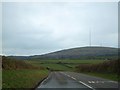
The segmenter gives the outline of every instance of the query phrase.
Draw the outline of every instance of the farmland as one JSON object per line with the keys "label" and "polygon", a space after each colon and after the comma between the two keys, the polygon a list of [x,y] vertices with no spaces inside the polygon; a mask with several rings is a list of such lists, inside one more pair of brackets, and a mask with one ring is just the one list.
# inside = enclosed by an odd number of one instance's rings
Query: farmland
{"label": "farmland", "polygon": [[104,62],[106,60],[25,60],[25,62],[29,63],[36,66],[42,66],[46,68],[47,67],[49,67],[54,70],[61,70],[64,71],[62,70],[67,71],[74,71],[76,66],[82,64],[95,64]]}

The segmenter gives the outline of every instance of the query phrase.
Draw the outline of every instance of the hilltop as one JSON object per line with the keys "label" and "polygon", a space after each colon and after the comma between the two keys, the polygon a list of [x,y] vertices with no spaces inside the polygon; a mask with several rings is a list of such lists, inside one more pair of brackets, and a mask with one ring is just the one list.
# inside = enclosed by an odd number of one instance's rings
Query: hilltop
{"label": "hilltop", "polygon": [[42,55],[40,55],[30,56],[31,59],[113,59],[117,58],[118,54],[118,48],[104,47],[77,47],[79,48],[74,48],[62,50],[46,54]]}

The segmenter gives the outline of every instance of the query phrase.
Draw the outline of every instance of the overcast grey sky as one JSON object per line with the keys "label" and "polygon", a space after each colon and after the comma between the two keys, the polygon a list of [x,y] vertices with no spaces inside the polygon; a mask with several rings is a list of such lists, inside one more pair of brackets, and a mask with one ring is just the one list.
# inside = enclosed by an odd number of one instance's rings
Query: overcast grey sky
{"label": "overcast grey sky", "polygon": [[98,2],[94,3],[96,2],[72,3],[68,3],[62,2],[52,3],[32,3],[28,2],[20,3],[10,3],[6,2],[8,3],[3,3],[2,10],[2,15],[3,21],[2,20],[3,33],[2,31],[3,39],[2,37],[3,43],[3,54],[8,55],[36,55],[50,52],[67,48],[81,47],[88,46],[89,44],[89,32],[91,29],[92,39],[92,45],[95,46],[101,46],[99,45],[110,47],[117,47],[118,45],[118,3],[116,2]]}

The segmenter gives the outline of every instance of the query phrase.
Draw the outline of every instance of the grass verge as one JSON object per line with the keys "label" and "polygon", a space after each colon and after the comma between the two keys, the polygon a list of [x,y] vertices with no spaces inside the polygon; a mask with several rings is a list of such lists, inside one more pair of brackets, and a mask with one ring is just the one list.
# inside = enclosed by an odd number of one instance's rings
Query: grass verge
{"label": "grass verge", "polygon": [[29,69],[25,70],[26,69],[22,70],[3,70],[2,74],[4,74],[2,76],[3,80],[2,87],[5,88],[33,88],[41,81],[46,77],[47,77],[48,73],[48,71],[46,70],[29,70],[31,69],[27,70]]}

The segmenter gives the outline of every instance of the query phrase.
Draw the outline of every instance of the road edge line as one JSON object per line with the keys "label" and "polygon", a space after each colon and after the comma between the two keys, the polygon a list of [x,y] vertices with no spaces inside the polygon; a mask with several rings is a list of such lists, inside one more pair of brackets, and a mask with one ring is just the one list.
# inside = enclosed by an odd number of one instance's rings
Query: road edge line
{"label": "road edge line", "polygon": [[37,88],[41,88],[41,85],[48,80],[51,74],[52,73],[50,73],[47,78],[46,78],[41,82]]}

